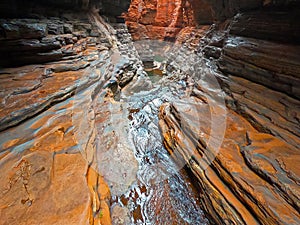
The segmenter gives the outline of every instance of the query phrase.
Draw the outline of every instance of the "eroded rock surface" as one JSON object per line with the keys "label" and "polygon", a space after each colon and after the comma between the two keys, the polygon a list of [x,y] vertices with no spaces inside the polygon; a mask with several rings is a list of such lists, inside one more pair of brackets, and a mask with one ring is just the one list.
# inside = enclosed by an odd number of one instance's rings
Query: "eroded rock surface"
{"label": "eroded rock surface", "polygon": [[[184,43],[188,44],[190,49],[196,49],[199,57],[206,56],[209,60],[197,61],[201,68],[191,76],[194,81],[192,95],[185,100],[196,107],[188,108],[176,102],[164,103],[160,109],[160,125],[164,138],[164,143],[176,162],[186,162],[196,178],[202,202],[206,210],[218,224],[298,224],[300,220],[299,213],[299,140],[300,135],[299,120],[298,66],[300,64],[297,41],[293,38],[294,32],[288,32],[287,39],[283,40],[280,27],[286,27],[284,23],[289,23],[288,29],[297,30],[293,24],[298,22],[294,21],[290,24],[288,21],[293,18],[294,10],[286,11],[281,9],[264,13],[244,13],[237,16],[227,30],[222,25],[209,32],[198,44],[190,39]],[[271,25],[266,27],[273,22],[278,29],[271,29]],[[192,61],[186,60],[184,64],[195,65]],[[278,18],[283,15],[291,15],[282,20]],[[169,62],[173,67],[179,64]],[[206,79],[212,76],[216,79]]]}
{"label": "eroded rock surface", "polygon": [[[71,12],[61,17],[37,19],[29,19],[1,20],[1,25],[4,30],[1,51],[8,54],[17,54],[23,50],[33,57],[28,61],[25,54],[14,60],[7,60],[1,53],[3,65],[13,65],[32,64],[19,67],[1,69],[1,147],[1,171],[2,177],[0,186],[1,190],[0,212],[1,218],[0,224],[111,224],[110,207],[111,192],[105,179],[105,174],[101,174],[96,166],[96,156],[97,128],[94,121],[99,120],[104,123],[109,123],[109,118],[102,116],[95,117],[99,110],[92,114],[86,110],[93,109],[95,95],[100,95],[99,108],[105,108],[105,102],[103,98],[106,94],[106,88],[111,89],[112,77],[117,81],[117,85],[122,82],[126,85],[126,79],[132,80],[141,64],[135,56],[124,54],[115,58],[113,52],[119,52],[118,48],[122,48],[122,43],[118,42],[112,27],[104,22],[98,14],[91,11],[87,13],[77,13]],[[53,47],[64,54],[57,58],[49,58],[45,60],[34,56],[34,51],[38,54],[47,54]],[[123,72],[128,67],[132,68],[133,74],[125,76]]]}
{"label": "eroded rock surface", "polygon": [[[227,125],[225,135],[219,150],[211,148],[209,144],[209,138],[219,138],[207,135],[210,133],[205,128],[210,126],[208,104],[204,104],[200,100],[199,107],[199,111],[190,111],[188,121],[182,126],[183,122],[186,118],[179,117],[181,122],[181,128],[178,127],[177,115],[173,113],[178,111],[182,115],[180,107],[166,105],[161,108],[162,128],[164,134],[166,146],[170,149],[171,153],[178,152],[187,162],[190,168],[198,179],[203,203],[218,223],[233,224],[272,224],[276,223],[285,224],[295,224],[299,223],[298,207],[296,203],[299,201],[298,184],[298,180],[299,172],[297,167],[284,167],[292,162],[297,163],[298,149],[286,143],[271,135],[260,133],[256,130],[245,120],[231,111],[227,111],[226,121]],[[198,120],[205,117],[205,121],[201,121],[201,131],[198,127],[193,127],[187,122]],[[216,157],[212,160],[210,167],[205,167],[206,163],[201,159],[205,156],[209,158],[211,154]],[[187,142],[192,144],[186,145]]]}

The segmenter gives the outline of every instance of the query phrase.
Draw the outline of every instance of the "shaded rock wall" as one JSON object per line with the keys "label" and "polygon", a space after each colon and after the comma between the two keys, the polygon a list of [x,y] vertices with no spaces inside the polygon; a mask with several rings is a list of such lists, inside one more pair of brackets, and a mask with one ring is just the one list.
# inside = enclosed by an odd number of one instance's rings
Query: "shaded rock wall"
{"label": "shaded rock wall", "polygon": [[[224,21],[224,20],[232,17],[238,13],[241,12],[249,11],[258,9],[264,7],[274,7],[272,6],[281,7],[286,7],[286,6],[295,4],[299,1],[297,0],[283,0],[279,1],[275,0],[225,0],[221,1],[215,0],[201,0],[203,1],[195,0],[197,1],[193,1],[193,3],[196,7],[196,9],[202,7],[202,5],[207,7],[208,6],[210,7],[210,11],[208,11],[212,14],[208,18],[212,17],[215,21]],[[202,11],[198,12],[200,11],[195,10],[195,14],[202,13]],[[201,23],[204,20],[196,20]],[[205,14],[201,16],[203,17]]]}
{"label": "shaded rock wall", "polygon": [[114,0],[110,1],[106,0],[61,0],[63,1],[55,0],[13,0],[11,1],[4,1],[0,2],[0,11],[1,17],[8,17],[12,18],[19,17],[23,17],[34,16],[34,14],[41,14],[41,12],[48,14],[54,14],[58,11],[54,9],[63,9],[66,11],[71,10],[75,10],[80,12],[85,11],[92,8],[96,8],[100,10],[102,14],[113,16],[119,16],[129,8],[130,0]]}
{"label": "shaded rock wall", "polygon": [[131,0],[102,0],[97,2],[101,2],[100,5],[100,14],[103,15],[107,15],[113,17],[119,17],[124,13],[128,11]]}
{"label": "shaded rock wall", "polygon": [[[81,10],[86,9],[92,5],[95,4],[100,1],[78,0],[61,0],[63,1],[52,0],[46,1],[48,0],[43,0],[39,1],[35,0],[13,0],[11,1],[2,1],[0,4],[1,8],[0,6],[1,17],[8,17],[12,18],[21,17],[25,17],[27,18],[34,13],[39,14],[42,12],[48,13],[48,14],[56,12],[55,8],[57,9],[58,8],[66,10]],[[45,6],[43,9],[41,5]]]}
{"label": "shaded rock wall", "polygon": [[[78,40],[89,37],[98,38],[102,38],[94,24],[90,24],[87,17],[82,13],[90,9],[111,12],[110,6],[120,4],[119,9],[126,11],[126,5],[128,5],[128,1],[117,1],[108,3],[108,1],[66,1],[28,1],[16,0],[12,5],[7,2],[3,2],[0,8],[2,19],[0,19],[0,67],[16,66],[37,63],[42,63],[59,60],[76,54],[76,50],[70,46],[76,45]],[[117,16],[117,14],[121,15],[121,11],[115,11],[109,15]],[[74,18],[74,11],[78,12],[78,16]],[[57,10],[58,7],[63,10]]]}
{"label": "shaded rock wall", "polygon": [[239,1],[241,0],[226,0],[219,2],[221,1],[213,0],[206,0],[207,3],[210,4],[212,11],[213,16],[215,20],[221,21],[231,17],[235,15],[236,13],[241,11],[245,11],[258,8],[258,7],[262,6],[262,0],[251,0],[249,1],[245,0]]}
{"label": "shaded rock wall", "polygon": [[235,17],[230,30],[228,38],[223,49],[223,54],[220,60],[220,68],[223,72],[237,76],[243,77],[256,83],[264,85],[270,88],[287,94],[298,99],[300,95],[300,81],[299,66],[300,57],[298,53],[300,51],[299,46],[300,35],[299,8],[289,10],[261,11],[257,12],[241,14]]}
{"label": "shaded rock wall", "polygon": [[1,51],[0,62],[2,67],[15,66],[38,63],[42,63],[59,60],[64,58],[71,57],[77,54],[79,50],[76,47],[80,48],[80,39],[101,37],[101,35],[94,26],[90,24],[86,18],[61,19],[58,17],[53,17],[49,19],[45,17],[40,19],[20,19],[8,20],[2,19],[0,22],[1,35],[0,46],[0,53]]}

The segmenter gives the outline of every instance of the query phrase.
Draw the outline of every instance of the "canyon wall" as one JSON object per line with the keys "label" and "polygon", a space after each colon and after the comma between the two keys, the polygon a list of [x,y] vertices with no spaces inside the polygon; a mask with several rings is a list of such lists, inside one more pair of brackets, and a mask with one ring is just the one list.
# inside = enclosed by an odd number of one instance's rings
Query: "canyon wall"
{"label": "canyon wall", "polygon": [[[117,65],[112,56],[111,50],[118,51],[118,46],[123,49],[128,45],[123,45],[118,41],[113,28],[102,19],[96,11],[86,9],[83,1],[43,1],[41,5],[34,1],[13,1],[13,3],[2,1],[0,9],[6,11],[0,20],[0,103],[0,159],[1,163],[0,200],[0,224],[111,224],[111,191],[103,176],[93,164],[96,159],[86,159],[84,155],[92,156],[95,151],[96,136],[96,125],[92,121],[101,121],[101,124],[109,123],[109,108],[109,103],[104,104],[105,88],[111,85],[110,80],[114,73],[118,73],[118,78],[114,78],[115,83],[122,83],[123,87],[135,76],[140,63],[136,56],[132,53],[126,58],[126,53],[121,54],[127,59]],[[100,116],[88,114],[85,110],[95,108]],[[87,122],[86,133],[81,133],[80,125]],[[126,52],[134,51],[128,47]],[[130,73],[125,72],[130,67]],[[101,132],[100,137],[106,136]]]}
{"label": "canyon wall", "polygon": [[[167,103],[161,106],[160,116],[161,120],[160,124],[166,146],[176,162],[185,161],[195,177],[202,203],[206,210],[217,224],[298,224],[300,220],[299,213],[299,179],[300,175],[299,166],[300,126],[299,77],[300,53],[299,38],[299,3],[295,1],[264,2],[265,6],[257,8],[258,4],[253,4],[254,10],[248,12],[248,7],[252,8],[251,1],[245,2],[247,10],[243,12],[244,7],[240,7],[243,2],[239,0],[239,4],[233,4],[226,11],[226,2],[221,8],[220,20],[241,11],[225,23],[214,26],[201,40],[199,44],[190,38],[184,43],[196,52],[199,58],[206,56],[205,64],[211,65],[213,69],[208,71],[199,70],[201,79],[194,75],[192,95],[185,100],[195,106],[190,108],[174,102]],[[189,55],[183,56],[187,65],[194,66],[193,62],[188,63]],[[216,80],[208,78],[214,76]],[[223,125],[227,128],[222,131]],[[215,12],[219,10],[213,7]]]}

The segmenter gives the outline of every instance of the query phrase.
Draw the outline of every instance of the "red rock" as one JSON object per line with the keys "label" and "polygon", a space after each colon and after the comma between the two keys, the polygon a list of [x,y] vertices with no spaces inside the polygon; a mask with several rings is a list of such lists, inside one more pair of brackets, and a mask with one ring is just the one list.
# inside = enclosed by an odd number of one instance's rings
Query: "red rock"
{"label": "red rock", "polygon": [[127,14],[125,14],[126,23],[130,32],[132,33],[134,40],[151,38],[149,39],[174,39],[178,33],[183,27],[195,25],[195,21],[193,17],[193,12],[191,4],[184,0],[175,0],[177,1],[164,0],[143,2],[138,0],[136,0],[131,2],[131,4]]}

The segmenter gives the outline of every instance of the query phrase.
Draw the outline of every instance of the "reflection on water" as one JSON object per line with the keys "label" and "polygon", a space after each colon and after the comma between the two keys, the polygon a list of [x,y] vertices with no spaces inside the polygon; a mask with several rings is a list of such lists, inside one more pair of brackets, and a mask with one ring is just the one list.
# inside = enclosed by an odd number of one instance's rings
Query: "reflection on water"
{"label": "reflection on water", "polygon": [[154,83],[155,83],[159,81],[162,77],[163,76],[162,71],[161,71],[157,69],[156,70],[154,69],[150,70],[146,70],[147,74],[148,74],[149,78],[153,84]]}

